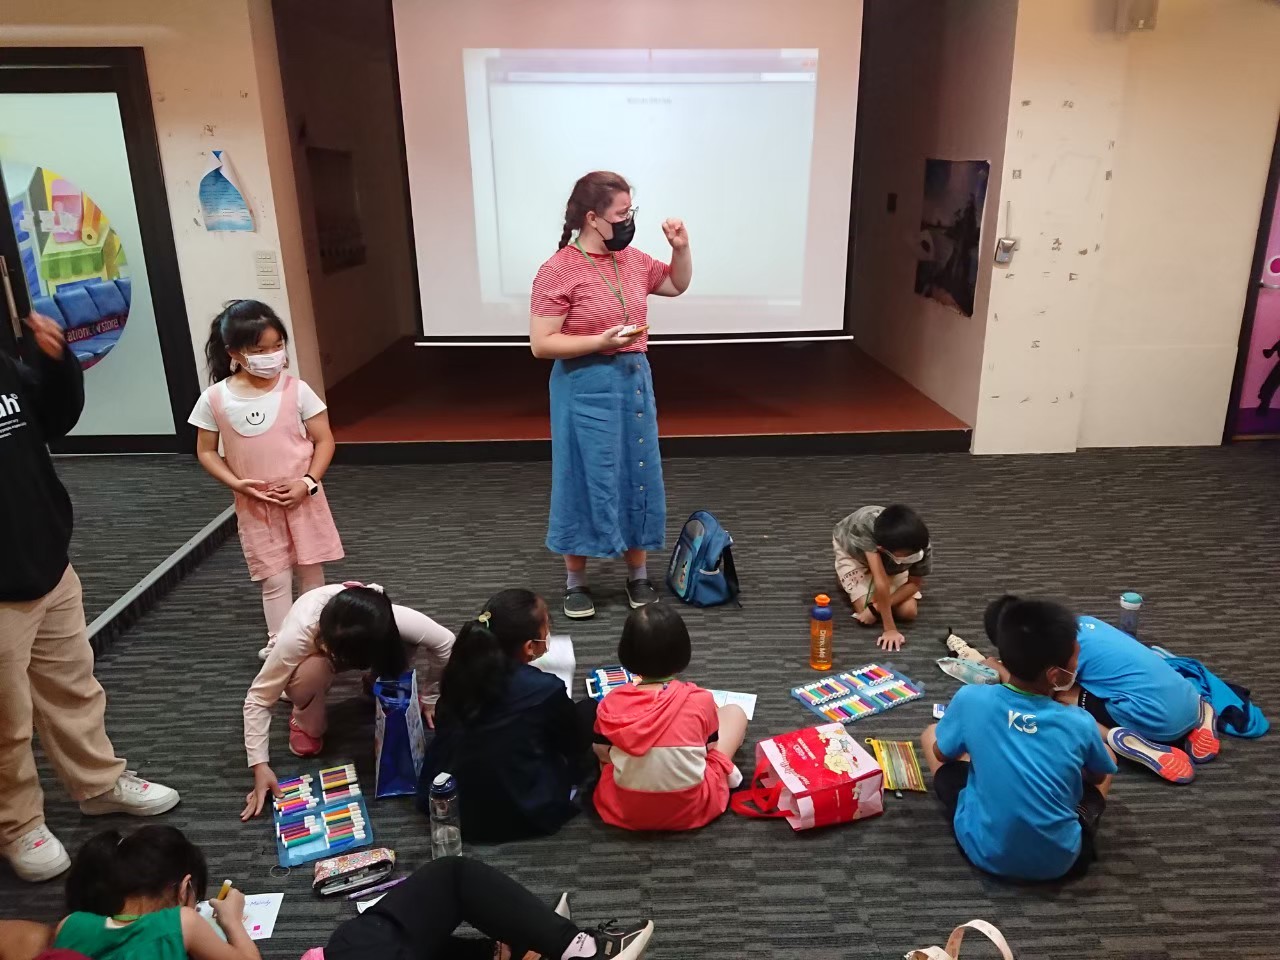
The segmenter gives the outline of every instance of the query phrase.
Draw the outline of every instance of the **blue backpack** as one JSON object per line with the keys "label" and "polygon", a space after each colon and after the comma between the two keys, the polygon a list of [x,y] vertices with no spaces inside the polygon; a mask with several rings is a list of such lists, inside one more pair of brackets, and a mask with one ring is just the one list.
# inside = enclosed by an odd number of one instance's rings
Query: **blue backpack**
{"label": "blue backpack", "polygon": [[685,602],[698,607],[714,606],[738,600],[739,584],[731,549],[734,540],[710,512],[698,510],[689,517],[682,529],[672,554],[667,576],[667,584],[671,592]]}

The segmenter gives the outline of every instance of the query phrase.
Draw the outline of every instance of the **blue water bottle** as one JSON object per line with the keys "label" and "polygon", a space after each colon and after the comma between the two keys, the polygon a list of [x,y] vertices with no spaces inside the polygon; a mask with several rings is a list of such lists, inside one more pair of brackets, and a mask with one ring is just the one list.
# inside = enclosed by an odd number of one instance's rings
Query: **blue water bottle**
{"label": "blue water bottle", "polygon": [[1140,612],[1143,602],[1142,596],[1135,592],[1130,591],[1122,594],[1120,598],[1121,613],[1120,618],[1120,629],[1131,636],[1136,638],[1138,634]]}

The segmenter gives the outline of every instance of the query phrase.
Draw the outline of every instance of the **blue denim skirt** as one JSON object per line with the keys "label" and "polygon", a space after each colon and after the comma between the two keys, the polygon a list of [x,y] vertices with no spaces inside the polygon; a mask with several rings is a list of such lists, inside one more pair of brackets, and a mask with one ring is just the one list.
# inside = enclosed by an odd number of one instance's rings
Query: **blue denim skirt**
{"label": "blue denim skirt", "polygon": [[594,557],[616,557],[628,549],[661,550],[665,544],[666,505],[657,426],[657,414],[649,363],[644,353],[634,352],[610,356],[594,355],[555,362],[550,379],[552,454],[552,487],[547,546],[556,553]]}

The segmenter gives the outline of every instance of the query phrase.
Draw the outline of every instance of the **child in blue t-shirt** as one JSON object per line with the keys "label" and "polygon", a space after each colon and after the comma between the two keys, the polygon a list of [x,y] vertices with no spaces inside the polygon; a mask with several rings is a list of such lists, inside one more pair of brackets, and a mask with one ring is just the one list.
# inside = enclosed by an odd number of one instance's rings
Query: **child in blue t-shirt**
{"label": "child in blue t-shirt", "polygon": [[[1080,617],[1076,628],[1079,646],[1076,687],[1056,694],[1059,702],[1082,707],[1098,722],[1105,740],[1116,754],[1145,766],[1168,781],[1181,785],[1194,779],[1194,766],[1214,760],[1220,749],[1214,710],[1190,681],[1172,668],[1157,652],[1127,634],[1094,617]],[[1004,607],[1018,598],[1006,594],[990,604],[985,615],[987,635],[995,642],[996,625]],[[990,658],[984,662],[1001,671],[1003,665]]]}
{"label": "child in blue t-shirt", "polygon": [[1010,599],[999,613],[995,640],[1011,682],[1002,685],[962,687],[953,698],[942,720],[924,731],[922,743],[937,793],[949,813],[956,839],[970,862],[990,873],[1015,879],[1046,880],[1083,875],[1096,856],[1094,838],[1116,764],[1093,719],[1085,711],[1056,702],[1054,694],[1073,688],[1078,654],[1075,617],[1063,607],[1046,601]]}

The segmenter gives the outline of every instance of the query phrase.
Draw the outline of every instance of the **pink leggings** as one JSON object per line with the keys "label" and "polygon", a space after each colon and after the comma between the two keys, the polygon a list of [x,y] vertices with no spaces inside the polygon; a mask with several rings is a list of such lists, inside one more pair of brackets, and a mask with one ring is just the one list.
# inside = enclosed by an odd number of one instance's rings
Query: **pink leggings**
{"label": "pink leggings", "polygon": [[294,602],[293,589],[293,581],[296,574],[299,596],[324,585],[324,569],[322,563],[297,566],[261,580],[262,600],[268,635],[272,638],[277,635]]}
{"label": "pink leggings", "polygon": [[327,730],[327,695],[335,675],[333,664],[324,655],[316,654],[303,660],[295,669],[286,686],[285,692],[293,706],[291,718],[294,725],[312,737],[322,738]]}

